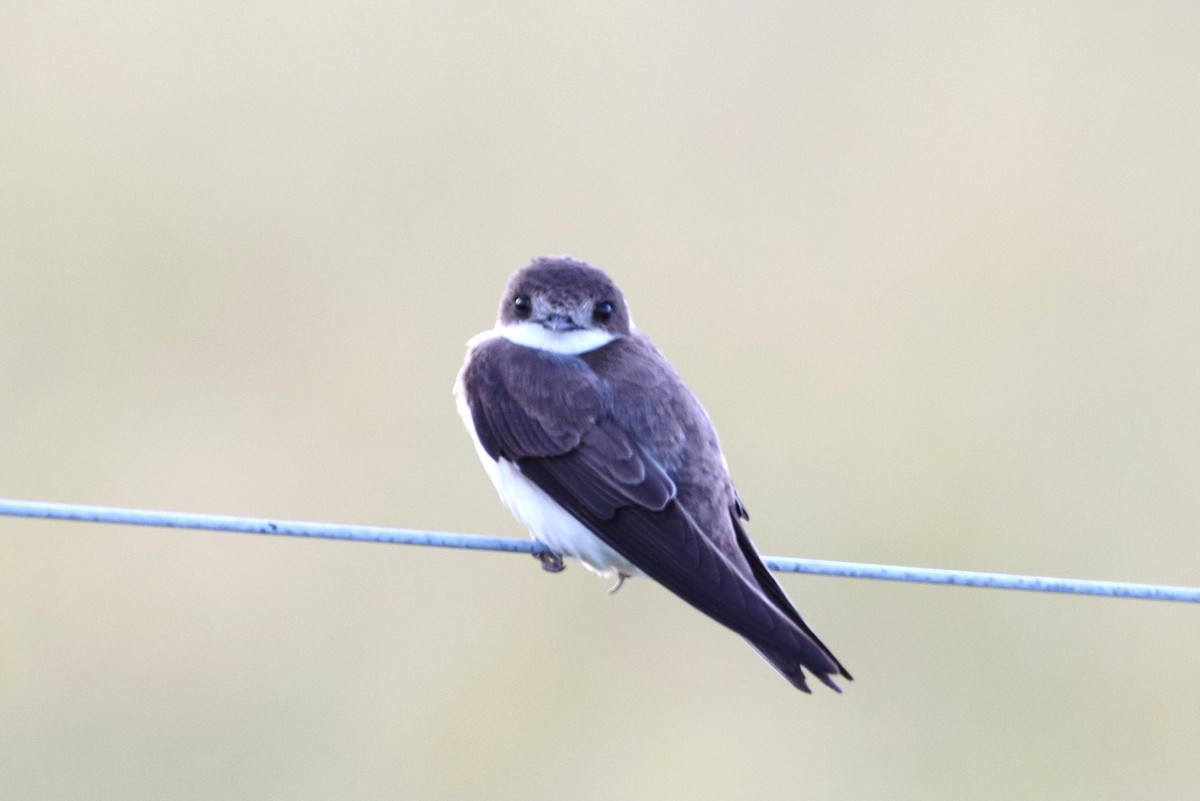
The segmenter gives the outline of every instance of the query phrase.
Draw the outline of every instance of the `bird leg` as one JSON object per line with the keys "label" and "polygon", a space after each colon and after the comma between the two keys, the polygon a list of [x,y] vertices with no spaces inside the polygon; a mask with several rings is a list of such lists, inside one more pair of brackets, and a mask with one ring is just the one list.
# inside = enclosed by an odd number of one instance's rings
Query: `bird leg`
{"label": "bird leg", "polygon": [[541,562],[543,570],[548,572],[555,573],[561,572],[566,568],[561,555],[548,551],[538,552],[532,555]]}
{"label": "bird leg", "polygon": [[617,573],[618,577],[616,583],[607,590],[609,595],[615,594],[623,585],[626,579],[630,578],[630,574],[619,571]]}

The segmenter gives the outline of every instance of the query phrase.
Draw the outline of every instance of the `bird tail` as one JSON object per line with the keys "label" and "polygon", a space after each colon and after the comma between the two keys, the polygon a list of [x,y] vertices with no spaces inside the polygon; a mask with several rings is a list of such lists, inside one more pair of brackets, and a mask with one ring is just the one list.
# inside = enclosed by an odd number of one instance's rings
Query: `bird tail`
{"label": "bird tail", "polygon": [[842,694],[842,688],[831,677],[839,674],[852,681],[852,676],[835,660],[826,657],[823,646],[821,651],[797,657],[795,653],[784,655],[776,649],[766,647],[747,639],[760,656],[789,681],[796,688],[806,693],[811,693],[804,667],[819,681],[837,693]]}
{"label": "bird tail", "polygon": [[850,681],[854,678],[802,618],[758,553],[736,515],[731,515],[737,541],[750,575],[766,598],[798,629],[784,650],[777,641],[772,648],[750,640],[753,647],[797,688],[805,692],[811,692],[807,685],[802,667],[806,668],[825,685],[841,694],[841,689],[830,676],[838,675]]}

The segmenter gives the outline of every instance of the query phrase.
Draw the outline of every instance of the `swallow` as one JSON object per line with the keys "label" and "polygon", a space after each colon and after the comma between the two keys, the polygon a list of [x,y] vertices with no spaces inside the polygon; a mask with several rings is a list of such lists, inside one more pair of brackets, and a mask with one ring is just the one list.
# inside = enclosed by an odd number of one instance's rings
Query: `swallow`
{"label": "swallow", "polygon": [[455,384],[456,405],[485,470],[505,505],[545,550],[537,555],[546,570],[561,571],[566,556],[615,581],[610,594],[633,576],[646,576],[743,638],[798,689],[809,692],[805,671],[839,693],[834,677],[853,678],[800,616],[764,563],[745,530],[749,517],[732,483],[715,428],[702,405],[650,339],[635,326],[623,293],[604,271],[570,257],[542,257],[512,274],[503,293],[495,326],[469,340],[466,358]]}

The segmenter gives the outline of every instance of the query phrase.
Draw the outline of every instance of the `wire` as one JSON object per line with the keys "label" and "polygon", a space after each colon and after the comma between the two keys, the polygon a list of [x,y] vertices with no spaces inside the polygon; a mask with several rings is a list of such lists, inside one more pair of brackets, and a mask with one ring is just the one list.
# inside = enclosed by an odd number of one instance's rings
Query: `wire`
{"label": "wire", "polygon": [[[367,526],[333,524],[42,502],[0,499],[0,515],[18,517],[177,528],[425,546],[538,554],[546,550],[536,541],[513,538]],[[919,583],[1200,603],[1200,588],[1149,584],[1046,577],[781,557],[765,557],[768,567],[775,571]]]}

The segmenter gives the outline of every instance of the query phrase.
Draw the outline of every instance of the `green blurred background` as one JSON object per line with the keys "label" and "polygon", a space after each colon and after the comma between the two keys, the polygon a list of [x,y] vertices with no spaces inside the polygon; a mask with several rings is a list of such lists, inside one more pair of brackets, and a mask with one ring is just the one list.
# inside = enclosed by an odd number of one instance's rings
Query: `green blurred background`
{"label": "green blurred background", "polygon": [[[495,498],[454,411],[449,391],[468,337],[491,325],[506,276],[538,253],[570,253],[606,268],[624,287],[637,318],[701,396],[715,420],[765,553],[1197,585],[1200,458],[1200,62],[1196,3],[335,3],[227,2],[188,5],[133,2],[5,2],[0,17],[0,494],[13,497],[524,536]],[[1200,619],[1196,607],[789,576],[782,580],[802,611],[858,678],[843,696],[797,694],[738,639],[643,580],[612,597],[581,567],[547,576],[529,557],[0,519],[0,786],[4,799],[556,799],[667,798],[1108,799],[1200,797]]]}

